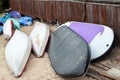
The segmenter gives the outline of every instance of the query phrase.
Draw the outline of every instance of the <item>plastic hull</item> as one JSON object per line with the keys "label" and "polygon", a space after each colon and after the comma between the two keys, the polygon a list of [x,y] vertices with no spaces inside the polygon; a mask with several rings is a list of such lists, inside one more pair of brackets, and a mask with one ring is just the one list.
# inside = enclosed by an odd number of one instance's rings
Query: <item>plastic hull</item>
{"label": "plastic hull", "polygon": [[29,37],[27,35],[20,31],[16,30],[13,36],[10,40],[6,46],[5,51],[5,57],[9,67],[11,69],[15,76],[16,77],[20,76],[22,74],[23,70],[24,69],[29,57],[31,49],[31,41]]}
{"label": "plastic hull", "polygon": [[50,43],[49,54],[48,52],[49,56],[52,66],[56,73],[62,76],[67,77],[76,77],[84,75],[87,71],[90,61],[90,55],[87,43],[86,42],[83,38],[78,35],[73,31],[67,27],[65,26],[63,26],[53,32],[51,36]]}
{"label": "plastic hull", "polygon": [[91,53],[91,58],[92,60],[96,59],[106,53],[110,48],[113,42],[114,38],[114,34],[113,30],[109,27],[103,25],[95,24],[87,23],[79,22],[71,21],[73,22],[68,22],[63,25],[66,25],[71,29],[81,36],[82,37],[84,38],[89,45]]}
{"label": "plastic hull", "polygon": [[31,41],[32,39],[33,51],[34,51],[36,56],[39,57],[41,57],[43,54],[48,40],[49,36],[49,28],[46,24],[38,22],[37,21],[30,35]]}

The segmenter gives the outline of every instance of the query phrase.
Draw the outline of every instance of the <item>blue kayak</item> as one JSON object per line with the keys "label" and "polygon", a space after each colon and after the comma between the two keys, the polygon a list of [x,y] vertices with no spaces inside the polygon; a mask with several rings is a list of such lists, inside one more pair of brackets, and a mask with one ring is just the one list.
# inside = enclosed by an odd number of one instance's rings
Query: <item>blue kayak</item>
{"label": "blue kayak", "polygon": [[10,19],[10,14],[9,13],[5,13],[0,19],[0,24],[2,24],[2,26],[9,17]]}
{"label": "blue kayak", "polygon": [[19,19],[20,25],[24,26],[28,26],[32,25],[32,23],[33,21],[31,17],[25,16],[23,17],[22,17]]}

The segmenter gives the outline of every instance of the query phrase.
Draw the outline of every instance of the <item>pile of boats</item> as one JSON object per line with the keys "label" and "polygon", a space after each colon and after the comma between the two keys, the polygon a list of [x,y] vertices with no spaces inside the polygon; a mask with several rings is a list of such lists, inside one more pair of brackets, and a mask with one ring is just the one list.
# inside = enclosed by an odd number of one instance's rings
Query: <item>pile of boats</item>
{"label": "pile of boats", "polygon": [[[82,76],[86,74],[90,64],[91,60],[94,60],[99,58],[103,56],[109,50],[110,50],[114,40],[114,33],[112,29],[110,27],[98,24],[86,23],[84,22],[70,21],[63,24],[58,27],[50,34],[50,31],[49,26],[43,23],[37,21],[33,29],[30,34],[31,35],[26,35],[24,32],[20,31],[20,27],[19,27],[21,24],[12,18],[13,19],[9,18],[11,19],[7,19],[3,24],[4,25],[3,29],[3,33],[5,37],[5,39],[9,40],[6,46],[5,51],[5,58],[7,63],[9,67],[12,71],[13,72],[15,77],[17,77],[21,76],[24,69],[26,65],[30,55],[31,51],[32,48],[36,57],[42,57],[44,53],[46,45],[47,45],[49,37],[50,37],[48,55],[50,59],[51,65],[57,74],[63,77],[75,77]],[[18,16],[16,17],[20,17],[22,16]]]}
{"label": "pile of boats", "polygon": [[7,62],[9,67],[12,71],[14,73],[15,77],[19,77],[22,73],[29,58],[31,51],[32,47],[34,52],[36,56],[37,57],[41,57],[43,55],[45,47],[47,43],[49,36],[49,27],[45,24],[38,22],[36,22],[36,26],[35,24],[34,28],[29,36],[25,34],[25,33],[21,31],[16,29],[12,36],[11,36],[9,41],[6,46],[5,51],[5,58]]}
{"label": "pile of boats", "polygon": [[[32,25],[33,21],[33,19],[31,17],[27,16],[21,16],[21,14],[17,11],[12,11],[8,13],[5,13],[0,19],[0,34],[4,33],[3,34],[5,33],[6,35],[9,35],[7,34],[6,33],[6,30],[8,29],[10,29],[11,26],[15,26],[12,28],[20,30],[21,26],[28,26]],[[8,32],[12,34],[11,30],[10,30],[8,31],[7,31]],[[9,27],[5,25],[8,25],[9,23]],[[10,36],[11,35],[8,36],[9,38]],[[9,39],[8,37],[7,39]],[[6,29],[6,28],[7,28],[7,29]]]}
{"label": "pile of boats", "polygon": [[71,21],[63,24],[57,28],[56,29],[51,35],[50,45],[48,55],[49,53],[49,56],[52,66],[56,73],[64,77],[76,77],[81,76],[86,74],[88,69],[89,69],[89,65],[91,61],[97,59],[101,57],[110,50],[111,47],[113,43],[114,37],[114,33],[112,29],[106,26],[97,24],[86,23],[82,22]]}

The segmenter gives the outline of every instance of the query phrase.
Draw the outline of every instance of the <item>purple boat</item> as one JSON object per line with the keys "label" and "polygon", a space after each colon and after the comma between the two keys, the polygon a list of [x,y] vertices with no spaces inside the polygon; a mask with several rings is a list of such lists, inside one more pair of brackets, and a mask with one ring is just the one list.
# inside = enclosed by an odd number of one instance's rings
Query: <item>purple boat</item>
{"label": "purple boat", "polygon": [[72,22],[68,22],[62,25],[66,25],[67,26],[78,34],[86,40],[86,41],[89,45],[91,53],[91,58],[92,60],[96,59],[106,53],[110,48],[113,42],[114,38],[114,34],[113,30],[109,27],[103,25],[88,23],[80,22],[70,21]]}

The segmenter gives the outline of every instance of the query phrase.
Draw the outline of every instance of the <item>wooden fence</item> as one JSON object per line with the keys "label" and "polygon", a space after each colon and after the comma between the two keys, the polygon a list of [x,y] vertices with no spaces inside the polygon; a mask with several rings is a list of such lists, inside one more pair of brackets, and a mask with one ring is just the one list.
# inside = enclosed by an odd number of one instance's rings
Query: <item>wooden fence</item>
{"label": "wooden fence", "polygon": [[51,0],[52,1],[46,0],[10,0],[10,5],[12,9],[13,10],[17,10],[21,13],[25,15],[28,15],[34,18],[39,18],[44,21],[48,22],[52,22],[57,23],[57,22],[61,24],[65,22],[73,20],[78,21],[80,21],[94,23],[106,25],[110,27],[114,30],[115,34],[117,37],[117,42],[119,42],[120,44],[120,5],[118,4],[106,4],[87,2],[74,1],[70,0],[71,1],[67,1],[57,0],[59,1]]}

